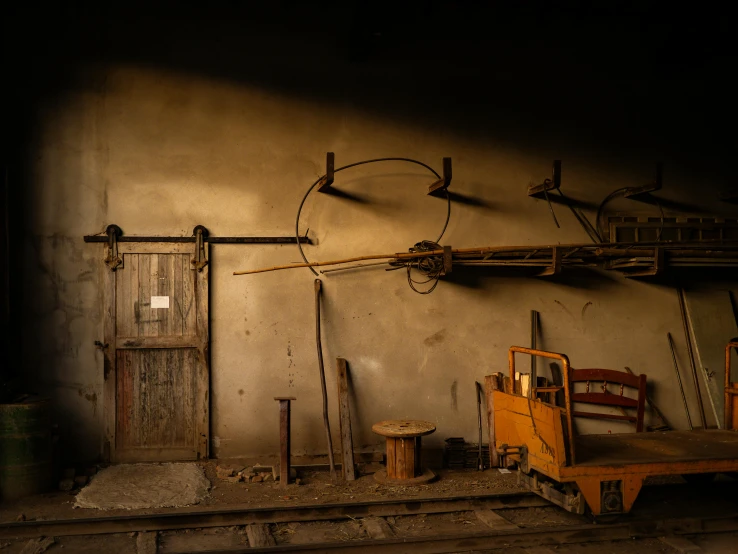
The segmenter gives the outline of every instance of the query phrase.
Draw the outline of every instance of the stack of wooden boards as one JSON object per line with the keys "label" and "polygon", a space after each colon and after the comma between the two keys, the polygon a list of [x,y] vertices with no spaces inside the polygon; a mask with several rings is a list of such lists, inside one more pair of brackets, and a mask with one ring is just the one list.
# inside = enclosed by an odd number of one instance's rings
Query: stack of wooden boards
{"label": "stack of wooden boards", "polygon": [[[478,465],[478,461],[479,447],[478,443],[468,443],[461,437],[452,437],[445,440],[443,459],[444,467],[452,469],[477,469]],[[489,468],[489,445],[482,443],[482,457],[484,470]]]}

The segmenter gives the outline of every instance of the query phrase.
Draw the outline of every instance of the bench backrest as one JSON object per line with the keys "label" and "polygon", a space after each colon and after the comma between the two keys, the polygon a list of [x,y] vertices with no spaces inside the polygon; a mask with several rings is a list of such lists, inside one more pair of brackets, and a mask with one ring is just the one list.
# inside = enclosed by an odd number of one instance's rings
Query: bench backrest
{"label": "bench backrest", "polygon": [[[646,375],[635,375],[625,372],[607,369],[578,369],[570,368],[568,381],[570,389],[569,396],[571,402],[616,407],[621,409],[621,415],[572,410],[572,416],[589,418],[628,421],[636,424],[636,432],[642,432],[644,428],[644,414],[646,398]],[[638,398],[631,398],[624,395],[624,387],[636,389]],[[586,392],[574,392],[575,383],[586,383]],[[608,385],[619,385],[619,391],[615,394],[609,390]],[[627,415],[626,408],[635,410],[635,415]]]}

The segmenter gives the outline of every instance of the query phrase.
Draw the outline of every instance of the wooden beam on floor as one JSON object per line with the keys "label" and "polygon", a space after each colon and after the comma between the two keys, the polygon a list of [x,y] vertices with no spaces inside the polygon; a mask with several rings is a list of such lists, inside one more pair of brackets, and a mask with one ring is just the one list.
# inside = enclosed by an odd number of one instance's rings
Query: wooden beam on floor
{"label": "wooden beam on floor", "polygon": [[475,510],[476,517],[483,523],[493,530],[499,530],[518,529],[517,525],[499,515],[495,511],[488,509],[483,509],[481,510]]}
{"label": "wooden beam on floor", "polygon": [[395,534],[387,521],[381,517],[367,517],[362,519],[361,523],[368,536],[373,539],[390,539],[395,537]]}
{"label": "wooden beam on floor", "polygon": [[139,532],[136,537],[136,550],[137,554],[157,554],[158,550],[158,532],[155,531],[151,532]]}
{"label": "wooden beam on floor", "polygon": [[270,529],[268,524],[251,524],[246,526],[246,532],[248,539],[250,548],[275,546],[276,542],[274,538],[271,534]]}

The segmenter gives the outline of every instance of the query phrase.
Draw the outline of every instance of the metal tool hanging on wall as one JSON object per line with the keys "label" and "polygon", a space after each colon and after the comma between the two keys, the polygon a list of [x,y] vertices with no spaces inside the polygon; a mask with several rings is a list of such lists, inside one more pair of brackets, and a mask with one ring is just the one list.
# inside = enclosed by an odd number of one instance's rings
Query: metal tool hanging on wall
{"label": "metal tool hanging on wall", "polygon": [[539,185],[530,185],[528,188],[528,197],[545,199],[557,228],[561,228],[559,222],[555,214],[549,193],[555,192],[569,209],[587,234],[594,243],[601,243],[602,239],[597,230],[583,213],[573,205],[571,201],[561,190],[562,168],[562,164],[561,160],[554,160],[552,168],[552,177],[544,179],[543,183]]}

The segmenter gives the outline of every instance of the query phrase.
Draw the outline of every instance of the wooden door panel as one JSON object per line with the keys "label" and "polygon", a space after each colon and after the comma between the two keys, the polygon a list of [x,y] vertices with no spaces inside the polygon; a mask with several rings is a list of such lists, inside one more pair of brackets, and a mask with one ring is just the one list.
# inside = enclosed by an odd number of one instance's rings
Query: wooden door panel
{"label": "wooden door panel", "polygon": [[189,447],[194,450],[195,441],[192,412],[194,360],[192,355],[185,357],[185,353],[194,353],[193,349],[172,350],[118,350],[118,388],[119,394],[117,440],[117,448],[148,448]]}
{"label": "wooden door panel", "polygon": [[[195,303],[196,276],[190,266],[190,256],[186,254],[132,254],[123,254],[123,267],[116,281],[116,296],[117,302],[116,321],[117,337],[194,336],[197,334],[197,327]],[[170,303],[169,309],[151,308],[151,296],[169,297]]]}
{"label": "wooden door panel", "polygon": [[[106,457],[113,461],[155,461],[198,459],[208,457],[209,433],[209,382],[208,265],[198,272],[192,268],[193,244],[127,243],[117,245],[124,263],[113,272],[106,267],[105,349],[105,391]],[[152,307],[152,297],[166,297],[165,307]]]}
{"label": "wooden door panel", "polygon": [[198,351],[193,348],[159,349],[118,350],[117,357],[118,400],[117,405],[116,449],[139,448],[189,448],[194,458],[197,445],[195,429],[194,405],[198,357]]}

